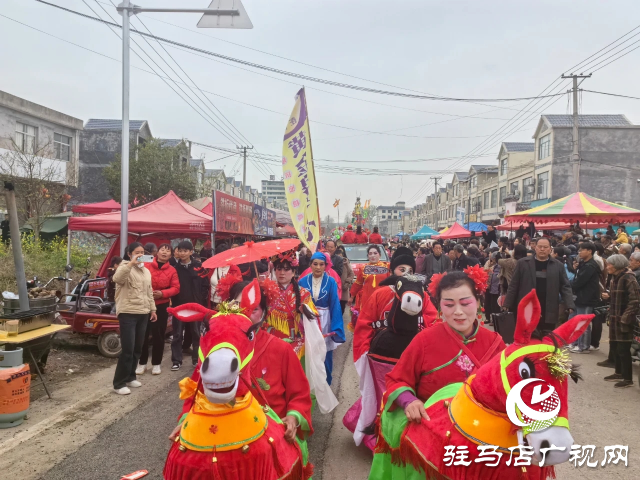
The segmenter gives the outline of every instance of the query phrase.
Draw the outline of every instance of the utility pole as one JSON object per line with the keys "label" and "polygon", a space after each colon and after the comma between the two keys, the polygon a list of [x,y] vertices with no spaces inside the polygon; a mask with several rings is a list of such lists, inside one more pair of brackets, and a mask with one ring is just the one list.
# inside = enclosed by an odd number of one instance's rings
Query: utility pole
{"label": "utility pole", "polygon": [[438,228],[439,217],[438,204],[439,196],[438,185],[438,181],[443,177],[437,176],[432,176],[434,177],[430,177],[433,181],[434,179],[435,187],[435,229],[437,232]]}
{"label": "utility pole", "polygon": [[210,8],[187,9],[183,8],[145,8],[131,4],[130,0],[123,0],[116,8],[119,14],[123,16],[122,53],[122,138],[121,161],[121,219],[120,242],[120,255],[124,257],[124,252],[128,242],[129,166],[129,109],[130,87],[130,16],[148,12],[169,13],[204,13],[198,25],[199,28],[253,28],[251,23],[243,6],[241,0],[234,0],[234,9],[221,9],[215,0],[211,3]]}
{"label": "utility pole", "polygon": [[30,306],[27,289],[26,278],[22,253],[21,242],[21,238],[14,186],[12,182],[5,181],[4,185],[6,205],[9,216],[11,245],[14,260],[19,301],[19,307],[20,311],[25,311],[29,310]]}
{"label": "utility pole", "polygon": [[254,147],[240,146],[235,147],[240,150],[243,150],[243,172],[242,193],[243,191],[242,198],[246,200],[246,171],[247,153],[247,149],[251,150]]}
{"label": "utility pole", "polygon": [[587,75],[579,74],[581,75],[574,74],[569,75],[562,75],[561,78],[566,79],[571,78],[573,81],[572,91],[573,103],[573,142],[572,157],[571,164],[572,162],[575,189],[575,193],[580,192],[580,165],[579,142],[579,123],[578,100],[578,78],[590,78],[591,74]]}

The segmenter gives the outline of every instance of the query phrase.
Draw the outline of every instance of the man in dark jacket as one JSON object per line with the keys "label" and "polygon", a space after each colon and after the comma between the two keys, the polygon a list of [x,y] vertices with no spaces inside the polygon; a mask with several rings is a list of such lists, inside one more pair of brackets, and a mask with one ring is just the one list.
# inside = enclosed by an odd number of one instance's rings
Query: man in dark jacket
{"label": "man in dark jacket", "polygon": [[423,265],[423,272],[418,271],[417,273],[426,275],[426,284],[428,285],[433,274],[447,272],[451,270],[451,261],[447,254],[443,254],[442,244],[436,243],[433,246],[433,253],[426,255]]}
{"label": "man in dark jacket", "polygon": [[[202,269],[201,263],[193,259],[193,246],[191,241],[180,241],[176,248],[177,259],[172,259],[171,264],[176,269],[180,286],[180,292],[171,299],[172,308],[188,303],[195,303],[205,306],[207,301],[209,281]],[[182,322],[173,317],[172,322],[173,337],[171,346],[172,352],[172,372],[177,370],[182,366],[183,354],[182,343],[185,328],[191,328],[192,338],[192,364],[197,365],[199,345],[199,335],[201,322]]]}
{"label": "man in dark jacket", "polygon": [[536,248],[536,255],[523,258],[518,261],[510,283],[503,308],[516,313],[520,301],[535,288],[540,303],[542,312],[541,319],[538,325],[538,330],[554,330],[558,321],[559,307],[559,294],[570,313],[574,312],[575,308],[571,286],[562,263],[550,257],[551,247],[549,239],[544,237],[539,239]]}
{"label": "man in dark jacket", "polygon": [[497,234],[494,226],[492,225],[488,225],[488,230],[489,231],[485,232],[483,230],[482,235],[483,238],[490,246],[493,241],[497,244]]}
{"label": "man in dark jacket", "polygon": [[455,253],[456,260],[454,262],[452,269],[456,271],[462,271],[466,268],[471,266],[478,265],[479,261],[475,257],[470,255],[468,257],[464,252],[464,247],[460,244],[456,244],[453,250]]}
{"label": "man in dark jacket", "polygon": [[[596,251],[595,245],[590,242],[584,242],[579,245],[578,256],[581,261],[575,261],[571,270],[575,272],[575,277],[571,284],[573,292],[576,294],[575,305],[576,307],[575,314],[588,314],[593,313],[593,308],[599,304],[600,298],[600,276],[601,272],[599,267],[593,256]],[[572,353],[589,353],[591,340],[591,323],[587,329],[577,341],[571,350]]]}

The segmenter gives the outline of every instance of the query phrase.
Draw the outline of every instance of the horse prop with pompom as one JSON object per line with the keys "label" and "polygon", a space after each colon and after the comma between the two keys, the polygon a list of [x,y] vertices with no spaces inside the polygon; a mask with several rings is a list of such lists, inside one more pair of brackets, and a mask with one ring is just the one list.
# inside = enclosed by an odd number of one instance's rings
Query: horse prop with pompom
{"label": "horse prop with pompom", "polygon": [[[555,477],[554,465],[565,462],[569,459],[573,439],[569,431],[568,412],[568,379],[580,380],[577,368],[571,365],[565,347],[578,339],[587,328],[594,315],[577,315],[541,339],[531,338],[540,319],[540,306],[534,289],[519,304],[514,343],[481,367],[460,386],[455,395],[451,396],[451,385],[435,393],[424,405],[430,420],[408,424],[405,413],[392,403],[382,406],[376,454],[391,456],[391,468],[396,474],[380,476],[375,460],[370,478],[416,478],[460,480],[498,479],[503,480],[541,480]],[[455,455],[461,447],[465,453],[462,463]],[[534,422],[531,417],[546,417]],[[525,466],[527,455],[532,462]]]}
{"label": "horse prop with pompom", "polygon": [[240,306],[223,304],[217,312],[195,304],[186,304],[167,311],[183,322],[203,321],[205,331],[200,339],[199,362],[192,377],[180,381],[180,398],[185,400],[180,420],[181,428],[168,454],[163,474],[165,480],[236,480],[240,479],[271,480],[306,480],[312,475],[312,465],[303,466],[302,453],[297,442],[289,443],[284,438],[285,429],[279,417],[267,406],[261,407],[249,390],[249,365],[253,356],[256,335],[259,324],[254,325],[244,312],[252,312],[260,300],[259,283],[255,280],[243,290]]}

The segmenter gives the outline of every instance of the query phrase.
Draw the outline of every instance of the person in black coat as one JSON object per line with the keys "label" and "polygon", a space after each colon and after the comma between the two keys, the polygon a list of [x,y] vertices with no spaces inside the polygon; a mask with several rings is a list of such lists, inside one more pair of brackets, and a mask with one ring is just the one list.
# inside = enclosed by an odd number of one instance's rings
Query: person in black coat
{"label": "person in black coat", "polygon": [[466,268],[471,266],[478,265],[479,261],[473,256],[469,256],[465,255],[463,245],[457,244],[454,248],[455,256],[456,258],[453,264],[452,270],[457,271],[462,271]]}
{"label": "person in black coat", "polygon": [[488,231],[486,232],[483,231],[482,234],[483,239],[491,246],[491,242],[495,242],[497,245],[497,234],[494,226],[492,225],[488,225]]}

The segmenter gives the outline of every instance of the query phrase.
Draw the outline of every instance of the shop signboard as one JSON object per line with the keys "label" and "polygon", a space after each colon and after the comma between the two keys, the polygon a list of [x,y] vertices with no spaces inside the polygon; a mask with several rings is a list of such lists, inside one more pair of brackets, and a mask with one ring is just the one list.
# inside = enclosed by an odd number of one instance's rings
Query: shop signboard
{"label": "shop signboard", "polygon": [[275,212],[259,205],[255,204],[253,206],[253,230],[255,235],[268,236],[275,236]]}
{"label": "shop signboard", "polygon": [[252,203],[230,195],[214,190],[213,195],[213,204],[214,208],[213,215],[214,222],[213,223],[214,232],[250,235],[254,235],[252,218],[253,216],[253,205]]}

